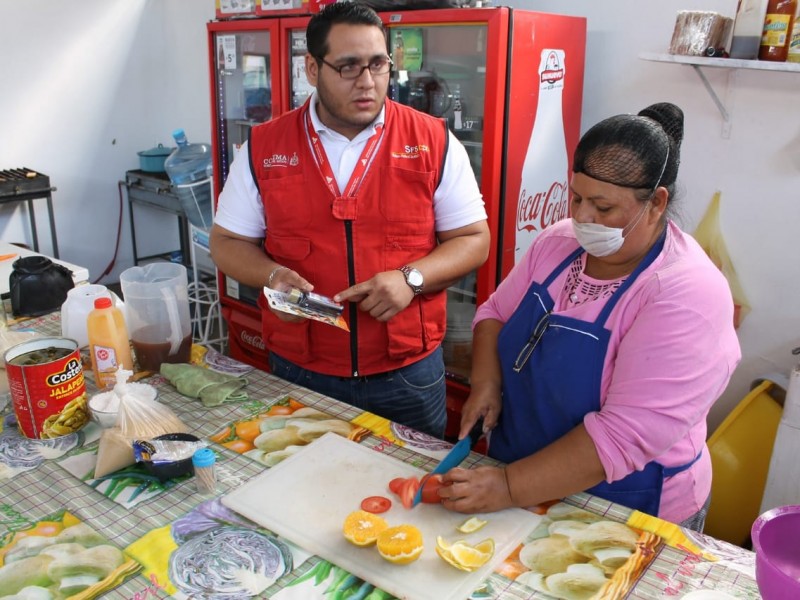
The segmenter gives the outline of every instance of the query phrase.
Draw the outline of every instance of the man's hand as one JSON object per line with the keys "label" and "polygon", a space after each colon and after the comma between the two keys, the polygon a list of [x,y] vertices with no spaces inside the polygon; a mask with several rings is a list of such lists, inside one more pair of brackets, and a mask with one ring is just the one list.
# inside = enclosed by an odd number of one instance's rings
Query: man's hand
{"label": "man's hand", "polygon": [[398,270],[379,272],[367,281],[361,282],[335,295],[332,299],[337,302],[351,301],[357,303],[360,310],[367,312],[378,321],[387,321],[409,305],[413,299],[414,295],[413,291],[406,282],[403,273]]}
{"label": "man's hand", "polygon": [[[295,271],[288,268],[281,268],[277,267],[272,277],[272,289],[283,292],[288,292],[294,288],[298,288],[305,292],[313,291],[314,286],[306,280]],[[306,318],[270,308],[271,312],[278,318],[285,322],[298,322],[306,320]]]}

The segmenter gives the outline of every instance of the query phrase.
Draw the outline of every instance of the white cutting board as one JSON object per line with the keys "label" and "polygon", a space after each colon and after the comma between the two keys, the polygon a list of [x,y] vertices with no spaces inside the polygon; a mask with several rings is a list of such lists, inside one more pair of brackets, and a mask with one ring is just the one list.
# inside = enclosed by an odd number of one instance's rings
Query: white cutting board
{"label": "white cutting board", "polygon": [[[410,510],[403,508],[398,498],[388,490],[388,483],[395,477],[421,476],[423,471],[388,455],[331,433],[327,434],[222,498],[224,505],[290,541],[390,593],[402,599],[413,600],[462,600],[468,597],[491,572],[537,525],[542,517],[521,509],[509,509],[481,516],[489,522],[481,530],[470,534],[459,533],[455,528],[470,516],[449,511],[437,504],[420,504]],[[347,542],[342,533],[342,524],[349,513],[360,508],[361,500],[370,495],[381,495],[393,500],[392,508],[382,515],[390,525],[413,524],[421,530],[424,542],[424,551],[418,560],[408,565],[395,565],[381,558],[375,546],[361,548]],[[495,542],[495,553],[490,561],[474,572],[463,572],[447,564],[434,552],[438,535],[451,542],[462,539],[474,544],[490,536]]]}

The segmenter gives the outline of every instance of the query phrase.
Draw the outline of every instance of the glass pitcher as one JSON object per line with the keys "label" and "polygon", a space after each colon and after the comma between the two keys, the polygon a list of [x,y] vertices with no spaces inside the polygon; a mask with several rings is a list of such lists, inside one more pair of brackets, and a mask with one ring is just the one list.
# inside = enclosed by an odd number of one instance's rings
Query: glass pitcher
{"label": "glass pitcher", "polygon": [[120,274],[120,282],[126,309],[126,319],[139,370],[158,372],[162,363],[190,363],[192,341],[189,302],[187,269],[178,263],[157,262],[141,266],[131,267]]}

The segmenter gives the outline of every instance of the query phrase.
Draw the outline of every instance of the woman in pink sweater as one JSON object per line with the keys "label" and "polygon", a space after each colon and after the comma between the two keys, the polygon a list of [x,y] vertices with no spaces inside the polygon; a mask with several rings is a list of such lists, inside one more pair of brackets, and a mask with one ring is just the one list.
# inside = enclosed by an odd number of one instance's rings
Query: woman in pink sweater
{"label": "woman in pink sweater", "polygon": [[706,444],[706,418],[711,406],[724,390],[741,355],[733,324],[733,300],[726,280],[691,236],[681,231],[668,216],[677,178],[684,113],[671,103],[650,106],[636,115],[619,115],[600,122],[584,135],[576,148],[571,189],[571,217],[545,230],[475,316],[471,392],[462,414],[461,437],[483,416],[485,430],[492,429],[488,453],[508,465],[504,468],[455,469],[446,474],[441,494],[446,507],[461,512],[486,512],[513,506],[526,506],[584,491],[701,531],[710,495],[711,465]]}

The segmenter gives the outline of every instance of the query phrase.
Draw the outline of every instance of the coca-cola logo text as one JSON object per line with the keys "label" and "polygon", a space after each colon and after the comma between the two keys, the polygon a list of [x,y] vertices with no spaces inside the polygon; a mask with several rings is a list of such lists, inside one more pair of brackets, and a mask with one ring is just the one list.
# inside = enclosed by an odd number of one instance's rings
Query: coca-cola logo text
{"label": "coca-cola logo text", "polygon": [[260,350],[265,350],[265,345],[263,340],[261,336],[250,332],[246,330],[241,330],[240,337],[241,341],[250,346],[256,348]]}
{"label": "coca-cola logo text", "polygon": [[529,195],[525,187],[521,189],[518,205],[517,222],[517,231],[540,231],[562,219],[568,216],[568,188],[566,182],[554,181],[546,192],[538,192]]}

